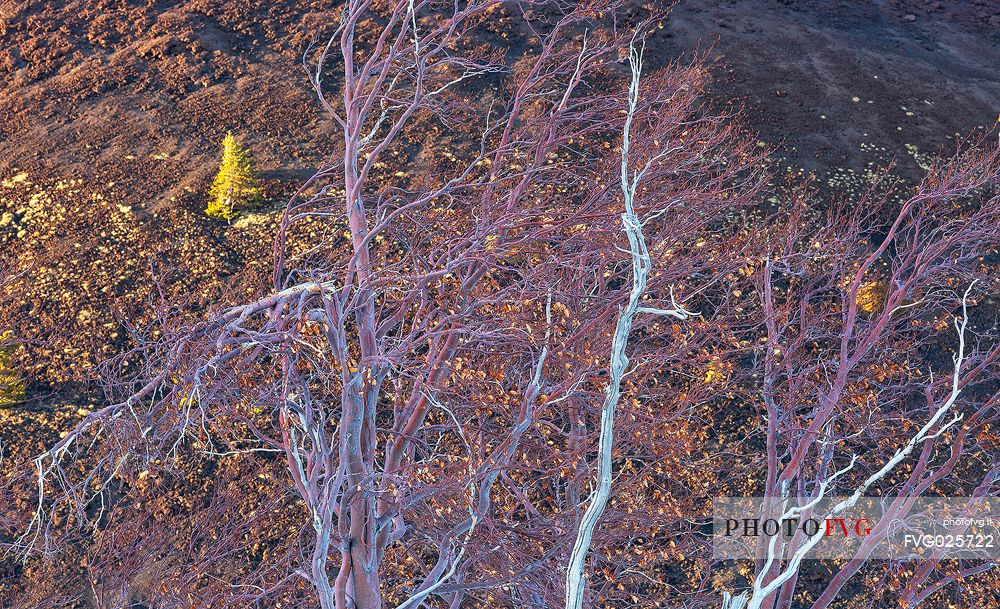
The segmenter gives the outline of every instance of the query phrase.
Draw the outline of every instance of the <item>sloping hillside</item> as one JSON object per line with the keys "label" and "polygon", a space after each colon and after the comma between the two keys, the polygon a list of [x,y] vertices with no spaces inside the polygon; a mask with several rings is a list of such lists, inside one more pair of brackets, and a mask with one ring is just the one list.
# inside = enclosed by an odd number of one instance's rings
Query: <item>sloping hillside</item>
{"label": "sloping hillside", "polygon": [[[253,290],[253,276],[267,267],[274,214],[290,191],[336,149],[336,126],[321,113],[302,66],[302,56],[312,40],[331,31],[337,19],[337,2],[185,0],[73,0],[53,2],[1,0],[0,9],[0,143],[0,244],[6,264],[36,263],[11,295],[37,338],[44,338],[47,362],[41,385],[75,387],[93,376],[94,364],[121,347],[122,321],[147,309],[153,277],[162,275],[202,304],[211,302],[238,275]],[[782,160],[792,171],[816,172],[831,184],[843,184],[872,166],[897,161],[896,172],[911,179],[920,176],[919,158],[952,145],[952,137],[996,121],[1000,88],[999,8],[991,2],[860,1],[856,2],[714,0],[679,3],[651,50],[651,64],[707,50],[719,58],[713,103],[743,105],[751,125],[766,143],[780,145]],[[240,136],[256,154],[269,204],[259,213],[230,226],[201,214],[221,138],[228,129]],[[496,28],[518,31],[509,13]]]}

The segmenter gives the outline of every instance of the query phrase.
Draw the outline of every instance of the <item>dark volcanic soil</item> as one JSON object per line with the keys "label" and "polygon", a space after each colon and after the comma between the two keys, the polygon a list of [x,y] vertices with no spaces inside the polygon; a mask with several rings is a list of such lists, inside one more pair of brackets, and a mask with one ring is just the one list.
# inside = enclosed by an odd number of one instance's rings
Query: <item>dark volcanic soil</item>
{"label": "dark volcanic soil", "polygon": [[[287,194],[335,149],[335,125],[320,112],[301,65],[301,55],[317,34],[328,33],[337,19],[336,3],[317,0],[59,0],[0,0],[0,262],[36,257],[44,261],[30,275],[33,293],[21,295],[17,305],[35,327],[58,328],[65,340],[55,341],[56,357],[47,359],[49,382],[75,382],[90,374],[93,364],[115,350],[127,312],[147,299],[152,276],[177,266],[177,289],[196,292],[195,300],[210,302],[250,265],[266,271],[275,211]],[[826,176],[897,160],[896,172],[914,180],[920,171],[914,157],[952,147],[955,135],[995,123],[1000,106],[1000,3],[984,1],[683,0],[650,46],[650,65],[709,49],[719,59],[713,103],[743,105],[750,125],[766,143],[777,144],[788,166]],[[252,148],[261,167],[271,209],[230,226],[202,214],[220,139],[230,129]]]}
{"label": "dark volcanic soil", "polygon": [[[249,141],[266,170],[303,170],[318,154],[309,144],[329,130],[317,111],[298,60],[315,33],[334,21],[335,13],[323,2],[250,2],[122,0],[20,1],[0,0],[0,73],[6,85],[0,93],[0,174],[16,169],[50,177],[118,174],[130,156],[144,160],[124,172],[133,186],[149,195],[148,204],[165,200],[186,185],[202,185],[222,133],[231,128]],[[170,161],[170,170],[161,172],[161,161]]]}
{"label": "dark volcanic soil", "polygon": [[[752,125],[765,141],[785,144],[782,152],[791,164],[821,173],[839,168],[862,169],[868,161],[898,159],[900,171],[914,178],[918,169],[906,149],[907,143],[929,154],[952,148],[955,134],[968,135],[973,128],[993,125],[1000,111],[1000,2],[977,0],[934,2],[919,0],[859,1],[787,0],[767,2],[748,0],[702,2],[686,0],[679,3],[671,18],[669,43],[661,51],[666,54],[688,53],[699,45],[712,44],[723,61],[716,89],[719,98],[744,102]],[[863,144],[886,149],[879,160],[861,149]]]}
{"label": "dark volcanic soil", "polygon": [[[193,312],[228,295],[260,289],[255,277],[267,276],[276,216],[285,197],[336,149],[336,125],[322,114],[301,66],[301,56],[316,35],[330,32],[337,19],[339,2],[318,0],[0,0],[0,305],[14,311],[29,373],[28,407],[0,408],[0,458],[16,464],[43,450],[100,398],[94,382],[97,363],[129,347],[129,330],[153,323],[148,314],[160,298],[153,279],[168,293],[187,295]],[[956,136],[996,123],[1000,102],[1000,0],[858,0],[681,0],[650,47],[649,65],[707,50],[719,59],[712,104],[743,106],[750,126],[766,144],[777,145],[787,166],[827,177],[897,159],[896,172],[909,179],[918,179],[920,155],[953,148]],[[252,148],[262,171],[267,207],[228,225],[202,213],[223,134],[230,129]],[[490,24],[516,32],[516,24]],[[6,283],[11,266],[21,273]]]}
{"label": "dark volcanic soil", "polygon": [[[61,178],[119,172],[126,155],[144,159],[149,167],[129,167],[128,176],[150,203],[167,201],[184,186],[202,186],[210,173],[217,143],[225,129],[236,129],[252,144],[264,168],[284,177],[298,177],[325,154],[333,128],[319,112],[300,66],[300,55],[314,35],[335,21],[334,2],[227,2],[216,0],[102,0],[32,1],[0,0],[0,76],[6,84],[0,94],[0,176],[16,169]],[[928,1],[924,0],[836,1],[814,0],[681,0],[654,50],[661,61],[711,46],[722,59],[716,90],[719,99],[745,103],[752,125],[766,141],[785,144],[789,161],[813,170],[862,164],[861,142],[874,143],[897,157],[906,157],[905,143],[933,153],[948,144],[947,138],[996,121],[1000,100],[1000,3],[983,0]],[[150,156],[167,157],[178,165],[163,173]]]}

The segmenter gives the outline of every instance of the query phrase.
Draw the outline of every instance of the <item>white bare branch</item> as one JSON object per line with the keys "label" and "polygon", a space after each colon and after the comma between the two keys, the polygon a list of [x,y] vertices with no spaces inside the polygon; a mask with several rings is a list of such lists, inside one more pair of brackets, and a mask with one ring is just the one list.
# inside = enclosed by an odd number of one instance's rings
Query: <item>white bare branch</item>
{"label": "white bare branch", "polygon": [[[962,318],[955,318],[954,323],[959,342],[957,351],[953,356],[954,368],[951,390],[930,418],[910,440],[903,446],[877,471],[864,480],[851,494],[831,508],[827,517],[832,517],[855,505],[868,489],[891,473],[920,443],[937,438],[964,418],[961,413],[956,413],[946,423],[940,423],[954,406],[961,392],[961,376],[963,365],[967,359],[965,335],[968,322],[968,297],[976,282],[973,281],[962,296]],[[750,609],[761,609],[766,599],[797,574],[802,561],[822,539],[824,531],[818,530],[793,552],[780,572],[769,579],[773,563],[780,558],[776,549],[778,535],[771,538],[765,563],[756,576],[752,590],[733,598],[724,597],[723,609],[735,607]],[[857,455],[852,455],[850,464],[836,472],[821,484],[814,497],[804,505],[790,508],[780,517],[780,521],[796,518],[805,511],[814,507],[825,496],[830,485],[838,478],[852,469],[857,460]]]}
{"label": "white bare branch", "polygon": [[642,312],[672,315],[685,320],[691,313],[680,307],[670,312],[639,306],[640,300],[646,291],[647,279],[652,264],[643,233],[643,225],[634,208],[635,197],[639,187],[639,179],[649,165],[634,174],[630,169],[631,128],[638,108],[643,49],[636,49],[634,42],[629,49],[631,76],[629,92],[629,107],[624,126],[621,150],[620,180],[625,210],[621,217],[623,229],[629,241],[633,283],[627,304],[620,310],[613,338],[609,364],[610,378],[602,405],[599,441],[597,483],[583,516],[571,554],[566,576],[566,609],[581,609],[585,590],[585,567],[593,533],[604,511],[610,496],[612,481],[612,454],[615,412],[620,399],[621,383],[628,366],[627,345],[635,316]]}

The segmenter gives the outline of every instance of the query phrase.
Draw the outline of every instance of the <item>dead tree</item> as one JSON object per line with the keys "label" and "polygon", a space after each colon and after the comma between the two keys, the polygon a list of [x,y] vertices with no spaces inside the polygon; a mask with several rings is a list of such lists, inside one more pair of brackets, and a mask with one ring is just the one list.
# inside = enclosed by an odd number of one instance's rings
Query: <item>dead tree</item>
{"label": "dead tree", "polygon": [[[800,195],[764,235],[769,245],[756,270],[763,323],[762,350],[758,368],[767,446],[763,494],[780,503],[783,497],[808,497],[807,504],[791,506],[793,513],[803,513],[824,496],[869,494],[895,498],[853,559],[842,566],[811,606],[827,608],[850,578],[859,572],[888,524],[907,513],[916,497],[933,490],[955,495],[993,494],[998,470],[980,471],[974,481],[952,476],[962,464],[997,457],[972,439],[998,415],[995,389],[1000,351],[996,321],[988,309],[973,323],[974,305],[996,290],[998,275],[992,258],[1000,241],[1000,151],[988,136],[934,167],[913,194],[902,197],[896,212],[885,217],[901,187],[884,179],[875,183],[861,201],[834,207],[828,214],[810,218],[809,197]],[[757,547],[757,569],[746,607],[789,608],[803,560],[818,540],[799,533],[786,544],[761,538]],[[936,562],[930,560],[910,583],[905,598],[912,603]],[[942,367],[934,353],[956,343],[952,360]]]}
{"label": "dead tree", "polygon": [[636,315],[663,315],[684,321],[695,314],[675,302],[671,289],[670,309],[642,306],[640,301],[646,293],[652,262],[643,231],[644,220],[636,212],[635,205],[640,185],[648,171],[670,153],[669,149],[646,155],[639,167],[633,169],[632,135],[631,130],[639,105],[643,49],[637,49],[634,40],[629,49],[629,60],[631,79],[629,86],[628,105],[621,146],[620,186],[624,205],[621,221],[628,240],[632,264],[631,274],[632,286],[627,302],[618,313],[610,351],[609,380],[601,410],[597,482],[583,516],[567,569],[566,609],[580,609],[583,603],[586,560],[595,528],[606,507],[611,493],[614,428],[614,417],[621,395],[621,384],[629,362],[627,351],[629,337]]}
{"label": "dead tree", "polygon": [[[622,28],[612,3],[531,6],[529,52],[515,60],[476,42],[493,14],[509,9],[493,0],[458,5],[405,1],[381,6],[350,0],[334,33],[308,55],[311,78],[321,103],[344,133],[342,147],[287,205],[276,240],[273,285],[260,299],[218,309],[195,325],[166,324],[160,339],[130,354],[144,363],[122,400],[94,412],[37,461],[37,508],[21,547],[42,546],[55,512],[99,497],[117,471],[155,455],[177,456],[190,444],[213,453],[277,450],[286,460],[288,479],[307,513],[305,552],[293,574],[311,584],[323,608],[413,608],[429,602],[457,607],[471,596],[488,604],[542,606],[582,602],[588,548],[614,548],[663,519],[639,500],[607,503],[609,495],[645,499],[659,457],[682,450],[674,436],[647,438],[707,391],[693,374],[671,379],[672,371],[702,367],[708,327],[680,329],[662,322],[717,306],[733,210],[750,204],[766,180],[760,150],[731,117],[709,114],[698,101],[708,73],[702,65],[670,65],[641,77],[637,54],[622,75],[631,40],[648,35],[650,22]],[[590,587],[597,597],[617,594],[616,584],[645,576],[625,554],[608,552],[601,573],[590,570]],[[601,483],[584,511],[594,458]],[[620,459],[624,473],[615,489],[608,486],[610,466]],[[90,460],[85,474],[66,467],[83,450]],[[564,570],[570,559],[569,591],[550,573]],[[611,425],[614,408],[626,416]]]}

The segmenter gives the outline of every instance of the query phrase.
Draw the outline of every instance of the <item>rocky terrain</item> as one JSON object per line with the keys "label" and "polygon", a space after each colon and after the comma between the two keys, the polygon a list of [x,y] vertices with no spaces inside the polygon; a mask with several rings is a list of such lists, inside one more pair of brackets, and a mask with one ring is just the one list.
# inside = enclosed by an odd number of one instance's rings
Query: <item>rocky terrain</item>
{"label": "rocky terrain", "polygon": [[[185,294],[190,313],[237,294],[258,292],[270,266],[271,243],[281,203],[335,150],[336,126],[324,116],[306,77],[301,58],[312,42],[333,30],[338,3],[318,0],[0,0],[0,253],[4,306],[16,313],[29,387],[26,405],[0,411],[0,457],[16,461],[39,451],[102,397],[98,364],[129,346],[129,333],[147,328],[157,304],[170,295]],[[1000,111],[1000,4],[986,0],[857,0],[685,0],[678,3],[651,52],[651,64],[706,53],[718,60],[710,104],[740,108],[763,145],[777,147],[776,161],[793,173],[815,173],[820,184],[849,192],[868,170],[895,162],[894,172],[908,180],[917,180],[928,155],[951,149],[972,130],[993,127]],[[251,148],[262,171],[266,206],[229,224],[203,215],[207,190],[217,163],[219,141],[230,130]]]}
{"label": "rocky terrain", "polygon": [[[227,2],[219,0],[139,1],[112,0],[49,2],[3,0],[0,4],[0,70],[6,86],[0,91],[0,242],[8,261],[38,260],[30,280],[14,294],[33,323],[73,337],[43,380],[51,384],[83,381],[102,357],[115,349],[121,314],[142,303],[154,274],[177,268],[181,284],[210,299],[224,280],[251,265],[267,265],[273,210],[333,150],[334,124],[323,116],[302,68],[303,52],[336,22],[335,2]],[[651,53],[660,62],[707,52],[718,59],[713,104],[741,106],[763,142],[777,146],[790,171],[816,172],[822,181],[843,186],[865,170],[894,161],[899,174],[912,179],[920,175],[918,157],[953,148],[955,138],[996,122],[1000,89],[1000,9],[992,2],[920,2],[915,0],[840,2],[789,0],[760,1],[679,2]],[[229,227],[201,214],[223,133],[235,131],[256,155],[270,207]]]}

